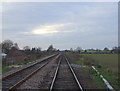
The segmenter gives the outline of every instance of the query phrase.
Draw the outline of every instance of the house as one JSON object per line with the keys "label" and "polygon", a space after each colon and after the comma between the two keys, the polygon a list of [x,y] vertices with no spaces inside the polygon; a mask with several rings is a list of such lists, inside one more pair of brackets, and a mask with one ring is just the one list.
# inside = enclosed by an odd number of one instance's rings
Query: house
{"label": "house", "polygon": [[7,54],[3,53],[0,53],[0,59],[5,58]]}

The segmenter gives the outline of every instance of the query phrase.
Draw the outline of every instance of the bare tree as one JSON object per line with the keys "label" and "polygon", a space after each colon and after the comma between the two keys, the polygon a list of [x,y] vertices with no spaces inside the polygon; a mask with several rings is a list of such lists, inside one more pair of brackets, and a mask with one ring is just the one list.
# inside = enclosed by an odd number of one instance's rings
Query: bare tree
{"label": "bare tree", "polygon": [[108,51],[110,50],[106,47],[105,46],[104,51]]}
{"label": "bare tree", "polygon": [[70,48],[70,52],[73,52],[73,48]]}
{"label": "bare tree", "polygon": [[116,47],[113,47],[111,51],[113,52],[111,53],[118,53],[118,47],[114,46]]}
{"label": "bare tree", "polygon": [[30,51],[30,47],[29,46],[25,46],[24,48],[23,46],[23,50],[28,51]]}
{"label": "bare tree", "polygon": [[80,47],[78,47],[74,50],[79,53],[82,51],[82,48]]}
{"label": "bare tree", "polygon": [[14,47],[18,50],[19,50],[19,47],[17,43],[14,43]]}
{"label": "bare tree", "polygon": [[37,49],[35,47],[31,49],[33,52]]}
{"label": "bare tree", "polygon": [[13,46],[13,42],[10,40],[4,40],[2,43],[2,52],[6,53],[7,55],[8,53]]}
{"label": "bare tree", "polygon": [[47,50],[49,52],[55,51],[54,50],[53,45],[50,45]]}
{"label": "bare tree", "polygon": [[38,47],[37,50],[38,51],[40,52],[41,51],[41,47]]}

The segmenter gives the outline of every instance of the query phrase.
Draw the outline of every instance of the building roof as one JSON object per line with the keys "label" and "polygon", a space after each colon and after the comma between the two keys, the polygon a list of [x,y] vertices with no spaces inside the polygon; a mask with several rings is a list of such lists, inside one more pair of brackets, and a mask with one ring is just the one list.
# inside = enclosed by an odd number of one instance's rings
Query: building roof
{"label": "building roof", "polygon": [[0,57],[4,57],[8,54],[3,53],[0,53]]}

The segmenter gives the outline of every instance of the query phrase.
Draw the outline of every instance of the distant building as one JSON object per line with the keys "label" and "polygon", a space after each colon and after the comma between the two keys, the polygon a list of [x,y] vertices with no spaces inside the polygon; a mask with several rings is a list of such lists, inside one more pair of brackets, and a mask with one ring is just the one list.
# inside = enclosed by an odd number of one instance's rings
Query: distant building
{"label": "distant building", "polygon": [[4,58],[8,55],[4,53],[0,53],[0,59],[3,58]]}

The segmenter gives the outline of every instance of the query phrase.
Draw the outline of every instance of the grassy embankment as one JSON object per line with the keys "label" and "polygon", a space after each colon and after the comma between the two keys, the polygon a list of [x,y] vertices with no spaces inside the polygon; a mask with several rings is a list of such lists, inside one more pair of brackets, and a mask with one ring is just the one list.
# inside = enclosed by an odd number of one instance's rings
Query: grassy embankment
{"label": "grassy embankment", "polygon": [[[117,81],[120,81],[118,77],[118,55],[116,54],[77,54],[67,53],[68,56],[73,60],[75,60],[75,63],[78,64],[90,66],[94,65],[97,69],[109,82],[115,89],[119,89],[120,91],[119,82]],[[95,71],[91,70],[90,70],[86,68],[85,71],[86,72],[91,75],[94,80],[99,84],[100,84],[100,86],[104,88],[104,85],[102,81],[96,73]]]}
{"label": "grassy embankment", "polygon": [[42,55],[38,58],[36,57],[32,57],[32,56],[26,60],[21,60],[21,62],[17,63],[16,63],[13,65],[9,65],[9,66],[5,64],[2,64],[2,71],[1,69],[2,72],[0,73],[4,73],[9,71],[15,68],[16,67],[20,67],[20,66],[28,64],[28,63],[36,61],[37,59],[41,59],[45,57],[56,53],[43,53],[45,54],[40,54]]}

